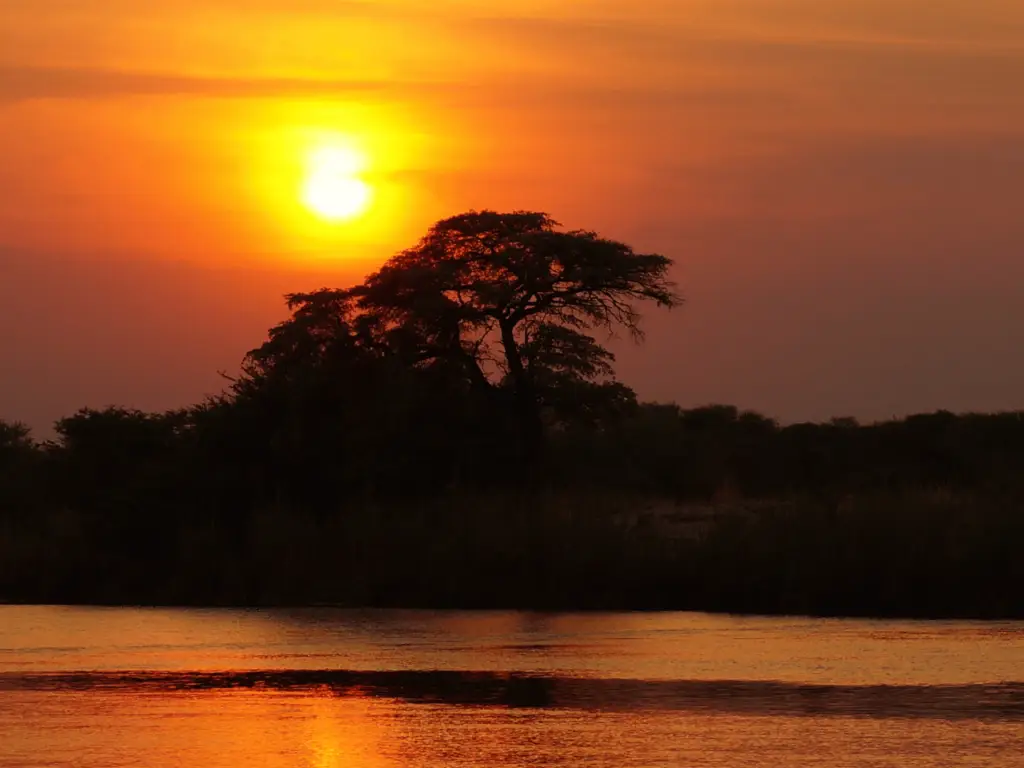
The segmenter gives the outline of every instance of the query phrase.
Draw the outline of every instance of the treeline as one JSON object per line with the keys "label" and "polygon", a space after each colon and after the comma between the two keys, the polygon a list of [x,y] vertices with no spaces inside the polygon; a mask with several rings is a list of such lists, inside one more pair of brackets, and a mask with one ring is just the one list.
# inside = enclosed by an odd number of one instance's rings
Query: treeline
{"label": "treeline", "polygon": [[[17,601],[202,604],[293,604],[569,608],[662,608],[829,614],[993,617],[1024,616],[1024,569],[1019,552],[1024,539],[1024,416],[936,413],[860,427],[851,422],[779,426],[769,419],[723,406],[685,410],[674,406],[642,405],[607,425],[566,429],[552,436],[540,478],[528,487],[496,464],[460,474],[458,486],[436,482],[352,486],[345,451],[317,456],[318,477],[297,458],[293,475],[276,468],[272,447],[220,434],[231,405],[223,402],[184,412],[148,414],[118,409],[81,412],[58,423],[56,440],[34,444],[23,429],[4,424],[0,459],[0,598]],[[437,446],[398,440],[391,447],[404,454],[399,464],[439,466]],[[251,463],[255,450],[269,452],[269,464]]]}
{"label": "treeline", "polygon": [[825,423],[801,423],[784,426],[758,413],[721,405],[686,410],[674,405],[645,404],[636,408],[628,416],[599,430],[570,430],[558,437],[559,450],[566,458],[564,471],[581,484],[593,483],[595,478],[607,478],[616,486],[668,496],[679,501],[709,499],[729,493],[751,498],[783,498],[802,496],[838,500],[849,494],[930,490],[997,495],[1024,494],[1024,412],[954,414],[945,410],[863,425],[852,418],[837,418]]}
{"label": "treeline", "polygon": [[[992,414],[938,412],[862,425],[850,418],[782,426],[763,415],[723,405],[686,409],[670,404],[637,404],[603,423],[563,427],[548,434],[541,463],[525,466],[514,457],[515,432],[495,423],[466,423],[463,430],[441,409],[401,415],[389,424],[380,424],[369,394],[359,400],[343,398],[363,422],[328,417],[313,405],[309,424],[290,415],[272,427],[265,412],[239,398],[220,398],[190,409],[155,414],[121,408],[85,409],[56,423],[54,439],[35,442],[26,426],[0,421],[0,515],[10,521],[56,510],[160,522],[188,513],[198,519],[241,520],[262,509],[285,508],[322,516],[377,503],[431,502],[464,493],[538,494],[602,493],[683,504],[726,502],[732,499],[810,499],[837,504],[854,495],[920,492],[1024,499],[1024,411]],[[399,408],[389,399],[379,409]]]}
{"label": "treeline", "polygon": [[1024,537],[1024,414],[934,414],[862,426],[851,419],[783,426],[764,416],[723,405],[693,409],[638,403],[632,390],[614,378],[613,357],[591,334],[619,330],[640,337],[638,303],[679,304],[666,273],[672,262],[586,232],[563,232],[544,214],[483,212],[440,221],[417,246],[396,256],[361,285],[288,296],[291,315],[250,353],[221,396],[166,414],[115,408],[82,411],[56,422],[54,439],[38,442],[20,425],[0,422],[0,600],[34,602],[226,604],[334,604],[444,607],[651,608],[921,616],[1024,616],[1022,548]]}

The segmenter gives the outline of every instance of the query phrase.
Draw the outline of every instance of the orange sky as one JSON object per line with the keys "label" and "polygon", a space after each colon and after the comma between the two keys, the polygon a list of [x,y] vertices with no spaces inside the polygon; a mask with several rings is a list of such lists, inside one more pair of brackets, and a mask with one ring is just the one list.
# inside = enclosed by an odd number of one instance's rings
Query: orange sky
{"label": "orange sky", "polygon": [[[1017,0],[529,0],[502,4],[481,0],[109,0],[36,0],[0,5],[0,413],[41,426],[80,405],[177,406],[218,388],[217,369],[230,370],[282,314],[281,293],[357,279],[441,217],[470,208],[532,208],[675,257],[687,307],[651,317],[649,343],[638,351],[619,344],[622,376],[644,396],[691,404],[727,400],[790,420],[848,414],[869,418],[939,408],[1024,408],[1024,5]],[[347,223],[324,223],[301,205],[302,165],[311,149],[339,137],[362,150],[373,201],[365,216]]]}

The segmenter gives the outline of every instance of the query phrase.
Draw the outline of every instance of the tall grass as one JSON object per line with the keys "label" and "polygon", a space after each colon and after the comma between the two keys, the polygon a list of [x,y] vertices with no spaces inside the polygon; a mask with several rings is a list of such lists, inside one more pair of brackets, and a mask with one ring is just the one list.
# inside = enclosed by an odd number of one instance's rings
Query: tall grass
{"label": "tall grass", "polygon": [[952,617],[1024,617],[1024,561],[1017,552],[1024,541],[1024,513],[1018,498],[919,491],[867,494],[839,499],[794,498],[756,501],[733,498],[698,507],[646,498],[577,492],[530,495],[461,494],[422,504],[365,504],[318,516],[270,506],[240,520],[204,520],[194,514],[139,519],[128,529],[97,517],[65,512],[0,523],[0,600],[32,602],[259,605],[328,604],[358,606],[567,609],[686,609],[740,612]]}

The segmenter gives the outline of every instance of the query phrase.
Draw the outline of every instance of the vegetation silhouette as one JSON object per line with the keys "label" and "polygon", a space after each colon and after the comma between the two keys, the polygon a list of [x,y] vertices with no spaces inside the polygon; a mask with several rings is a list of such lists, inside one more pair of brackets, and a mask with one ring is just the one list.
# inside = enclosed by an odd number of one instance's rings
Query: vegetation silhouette
{"label": "vegetation silhouette", "polygon": [[224,393],[192,407],[159,414],[121,408],[85,409],[56,422],[54,440],[35,442],[25,426],[0,422],[0,599],[23,602],[467,607],[687,609],[857,615],[1023,617],[1024,414],[928,414],[864,426],[851,419],[783,426],[768,417],[721,404],[692,409],[642,402],[614,376],[614,358],[597,337],[617,332],[641,339],[640,305],[676,307],[681,301],[668,277],[671,261],[586,232],[565,232],[545,213],[484,211],[447,218],[357,286],[289,295],[290,316],[248,355]]}
{"label": "vegetation silhouette", "polygon": [[[665,256],[635,253],[630,247],[585,231],[562,232],[547,214],[472,212],[437,222],[418,245],[399,254],[355,288],[289,295],[292,318],[273,329],[267,342],[247,356],[242,378],[234,383],[234,397],[284,416],[271,432],[289,445],[289,455],[308,467],[317,462],[305,449],[345,439],[335,431],[347,420],[361,442],[352,448],[371,460],[358,473],[362,478],[395,461],[396,428],[403,436],[434,443],[448,467],[429,466],[429,476],[449,478],[482,449],[507,467],[509,458],[497,444],[512,440],[518,468],[539,462],[549,428],[585,420],[594,423],[636,403],[633,391],[613,379],[613,355],[587,332],[624,330],[638,339],[642,336],[636,302],[649,300],[670,308],[680,302],[666,276],[671,263]],[[473,431],[473,424],[487,424],[487,430],[460,446],[448,440]],[[414,467],[404,466],[399,475],[417,474]],[[412,435],[409,425],[421,425],[419,438]]]}

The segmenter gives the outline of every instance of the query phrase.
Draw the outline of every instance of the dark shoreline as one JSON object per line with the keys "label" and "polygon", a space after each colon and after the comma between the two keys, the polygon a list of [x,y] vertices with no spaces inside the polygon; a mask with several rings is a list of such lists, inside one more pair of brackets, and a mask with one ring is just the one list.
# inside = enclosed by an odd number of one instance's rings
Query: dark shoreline
{"label": "dark shoreline", "polygon": [[882,622],[892,621],[922,623],[1009,623],[1024,622],[1024,610],[1014,613],[975,614],[969,613],[927,614],[909,612],[875,613],[811,613],[738,611],[725,608],[679,607],[582,606],[570,605],[540,607],[523,604],[463,605],[455,603],[391,604],[315,604],[298,602],[290,603],[132,602],[37,602],[0,599],[0,607],[78,608],[99,609],[265,611],[321,610],[326,611],[379,611],[477,613],[494,613],[511,612],[540,615],[593,614],[611,613],[618,614],[656,614],[687,613],[739,618],[766,619],[877,621]]}
{"label": "dark shoreline", "polygon": [[[864,427],[844,423],[782,427],[727,407],[690,411],[652,405],[613,428],[557,435],[531,484],[513,485],[520,475],[485,474],[445,488],[358,487],[325,471],[303,486],[311,500],[266,497],[266,488],[241,473],[229,454],[197,452],[192,431],[169,432],[148,417],[112,413],[85,415],[80,426],[112,428],[80,444],[21,446],[0,489],[0,596],[15,604],[130,605],[209,607],[325,606],[444,609],[701,611],[744,615],[989,620],[1024,619],[1024,414],[951,416],[941,414]],[[148,455],[126,439],[155,440]]]}
{"label": "dark shoreline", "polygon": [[1024,538],[1024,516],[1012,498],[902,493],[848,497],[840,504],[814,498],[691,505],[566,493],[531,499],[466,495],[416,507],[371,505],[323,517],[275,509],[229,524],[178,517],[178,524],[153,537],[130,525],[113,527],[94,517],[67,513],[40,516],[19,526],[0,526],[0,596],[11,604],[132,605],[171,607],[315,607],[563,611],[691,611],[745,615],[954,620],[1024,619],[1024,559],[1018,555]]}

